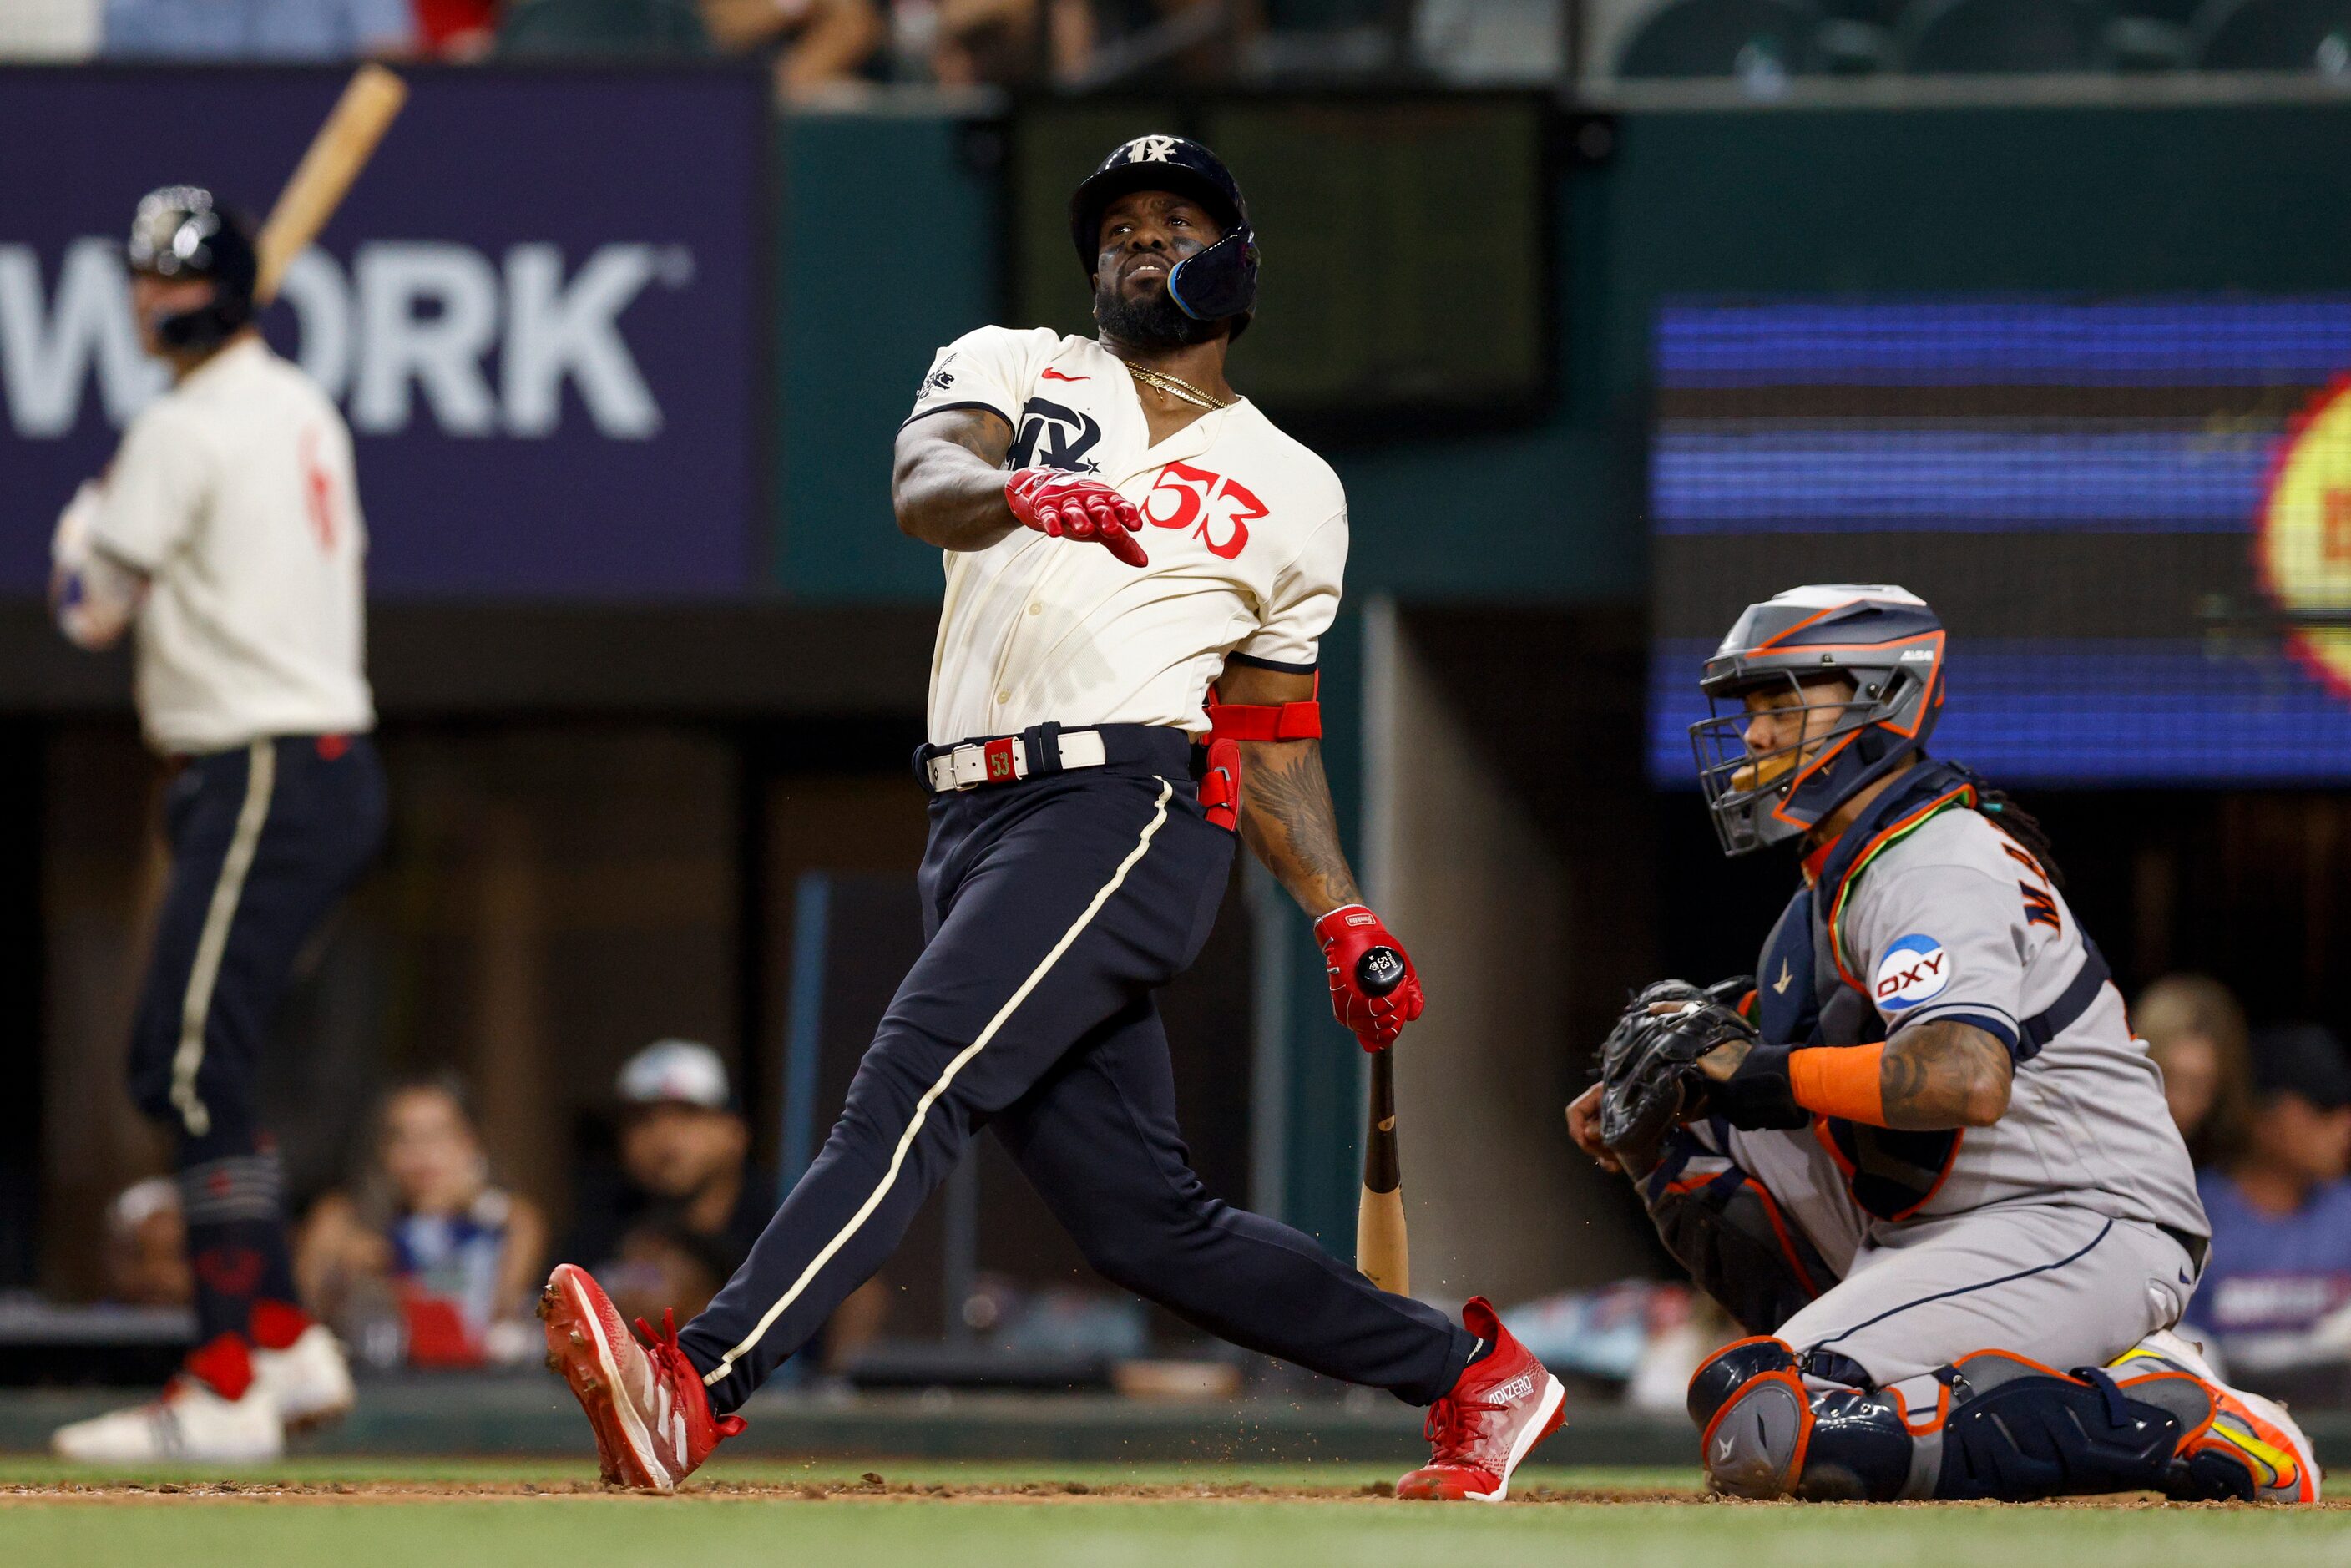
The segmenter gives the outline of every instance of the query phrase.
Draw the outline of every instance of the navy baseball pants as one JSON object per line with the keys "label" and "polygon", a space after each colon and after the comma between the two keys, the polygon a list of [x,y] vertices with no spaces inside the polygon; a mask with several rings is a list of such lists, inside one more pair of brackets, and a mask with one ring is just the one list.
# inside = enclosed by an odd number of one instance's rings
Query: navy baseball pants
{"label": "navy baseball pants", "polygon": [[1384,1292],[1301,1233],[1207,1196],[1192,1169],[1177,1124],[1169,1050],[1152,994],[1189,965],[1206,940],[1227,883],[1235,835],[1206,819],[1189,775],[1189,742],[1174,729],[1107,726],[1108,766],[935,797],[919,883],[929,941],[885,1013],[827,1143],[722,1292],[678,1336],[718,1413],[735,1408],[889,1257],[927,1194],[954,1168],[977,1129],[987,1124],[1102,1275],[1228,1341],[1426,1406],[1448,1393],[1477,1343],[1432,1307]]}
{"label": "navy baseball pants", "polygon": [[278,1160],[258,1120],[256,1079],[263,1045],[301,948],[375,853],[384,827],[386,794],[380,761],[367,737],[266,737],[242,748],[188,758],[167,789],[163,821],[172,864],[135,1021],[129,1064],[131,1095],[143,1112],[172,1127],[195,1290],[200,1343],[225,1333],[246,1333],[256,1301],[294,1301]]}

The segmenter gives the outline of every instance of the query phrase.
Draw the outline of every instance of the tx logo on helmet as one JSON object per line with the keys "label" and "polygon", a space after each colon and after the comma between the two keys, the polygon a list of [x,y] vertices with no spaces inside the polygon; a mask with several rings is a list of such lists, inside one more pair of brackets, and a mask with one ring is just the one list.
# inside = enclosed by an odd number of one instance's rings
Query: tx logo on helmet
{"label": "tx logo on helmet", "polygon": [[1171,160],[1177,144],[1177,138],[1165,135],[1145,135],[1131,140],[1122,150],[1123,161],[1129,163],[1145,162],[1167,162]]}

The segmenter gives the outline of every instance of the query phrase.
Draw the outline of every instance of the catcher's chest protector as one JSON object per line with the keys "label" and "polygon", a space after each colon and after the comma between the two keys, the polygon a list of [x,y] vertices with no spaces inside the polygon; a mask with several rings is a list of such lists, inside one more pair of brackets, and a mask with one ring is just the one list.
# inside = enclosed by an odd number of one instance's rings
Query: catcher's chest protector
{"label": "catcher's chest protector", "polygon": [[1813,918],[1813,888],[1800,885],[1774,925],[1763,947],[1756,973],[1757,1026],[1761,1039],[1770,1043],[1814,1046],[1826,1043],[1821,1025],[1823,999],[1817,988],[1816,974],[1824,966],[1830,977],[1832,993],[1837,989],[1834,967],[1817,963],[1816,944],[1823,938]]}
{"label": "catcher's chest protector", "polygon": [[[1837,1047],[1870,1044],[1886,1038],[1880,1017],[1865,994],[1844,977],[1832,915],[1843,906],[1855,883],[1881,851],[1940,810],[1961,809],[1972,802],[1974,776],[1950,764],[1926,763],[1884,794],[1842,835],[1813,885],[1799,888],[1766,941],[1758,972],[1759,1030],[1769,1042]],[[1817,1117],[1813,1128],[1843,1171],[1855,1198],[1865,1212],[1886,1221],[1907,1218],[1931,1197],[1951,1166],[1963,1135],[1960,1131],[1907,1132]]]}

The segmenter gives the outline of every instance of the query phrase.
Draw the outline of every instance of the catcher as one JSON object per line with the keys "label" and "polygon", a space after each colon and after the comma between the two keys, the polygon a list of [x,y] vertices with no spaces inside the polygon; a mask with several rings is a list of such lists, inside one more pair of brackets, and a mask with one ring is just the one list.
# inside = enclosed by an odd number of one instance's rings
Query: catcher
{"label": "catcher", "polygon": [[1758,981],[1656,984],[1636,998],[1603,1048],[1603,1079],[1567,1111],[1578,1145],[1633,1178],[1667,1249],[1751,1335],[1720,1349],[1696,1373],[1687,1400],[1714,1488],[1748,1498],[2001,1500],[2150,1489],[2176,1498],[2312,1501],[2319,1482],[2307,1439],[2279,1406],[2224,1386],[2194,1347],[2174,1333],[2207,1255],[2209,1229],[2160,1083],[2096,948],[2073,918],[2039,825],[1968,769],[1924,753],[1944,697],[1944,629],[1926,603],[1898,587],[1801,587],[1745,610],[1700,678],[1715,716],[1691,727],[1702,788],[1727,854],[1795,842],[1803,879],[1764,946]]}

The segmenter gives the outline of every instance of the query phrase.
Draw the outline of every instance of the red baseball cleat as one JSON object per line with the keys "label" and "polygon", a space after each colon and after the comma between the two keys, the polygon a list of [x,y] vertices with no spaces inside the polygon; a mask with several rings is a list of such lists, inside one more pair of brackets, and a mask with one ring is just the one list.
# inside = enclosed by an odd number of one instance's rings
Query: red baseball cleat
{"label": "red baseball cleat", "polygon": [[1432,1406],[1425,1429],[1434,1447],[1429,1464],[1403,1477],[1395,1488],[1397,1498],[1498,1502],[1506,1498],[1510,1476],[1536,1446],[1562,1425],[1563,1385],[1503,1327],[1489,1301],[1476,1297],[1463,1308],[1464,1326],[1494,1346],[1487,1355],[1467,1367],[1449,1394]]}
{"label": "red baseball cleat", "polygon": [[545,1323],[549,1368],[563,1377],[587,1414],[594,1431],[604,1481],[665,1493],[704,1462],[720,1441],[745,1429],[742,1418],[712,1416],[700,1375],[678,1348],[673,1315],[664,1312],[664,1333],[658,1337],[639,1320],[649,1346],[640,1347],[605,1292],[584,1270],[567,1263],[555,1268],[542,1294],[538,1312]]}

